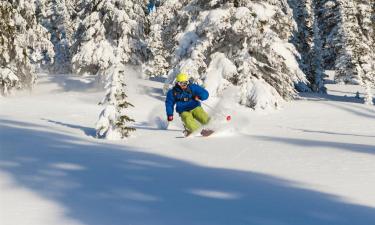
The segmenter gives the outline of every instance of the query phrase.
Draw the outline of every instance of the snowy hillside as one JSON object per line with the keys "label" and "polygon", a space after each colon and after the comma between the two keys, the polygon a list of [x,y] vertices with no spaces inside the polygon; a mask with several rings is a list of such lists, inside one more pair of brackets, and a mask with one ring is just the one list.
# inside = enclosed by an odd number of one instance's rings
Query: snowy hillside
{"label": "snowy hillside", "polygon": [[357,89],[362,99],[363,91],[356,86],[327,85],[329,95],[306,94],[299,100],[285,104],[282,110],[257,112],[233,103],[230,99],[211,98],[207,103],[234,118],[227,123],[220,115],[216,116],[219,132],[208,138],[198,137],[182,138],[182,125],[176,119],[167,130],[161,130],[157,118],[164,115],[163,81],[155,79],[147,81],[136,79],[129,81],[129,97],[135,106],[129,114],[136,120],[137,131],[131,138],[120,141],[107,141],[94,138],[95,132],[94,124],[102,107],[97,105],[104,95],[104,91],[96,90],[91,77],[42,76],[34,92],[23,92],[0,100],[0,225],[57,225],[61,224],[114,225],[131,224],[135,225],[178,224],[223,225],[262,224],[367,225],[375,223],[375,174],[374,107],[361,104],[363,100],[355,98]]}
{"label": "snowy hillside", "polygon": [[[271,225],[375,225],[375,50],[375,2],[362,0],[130,0],[0,0],[0,225]],[[203,128],[212,135],[204,138],[196,120],[206,124]]]}

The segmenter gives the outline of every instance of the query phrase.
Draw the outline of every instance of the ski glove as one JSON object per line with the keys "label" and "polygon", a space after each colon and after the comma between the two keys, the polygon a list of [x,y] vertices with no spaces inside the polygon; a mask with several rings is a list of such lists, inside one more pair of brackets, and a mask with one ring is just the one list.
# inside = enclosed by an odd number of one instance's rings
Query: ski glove
{"label": "ski glove", "polygon": [[168,121],[172,121],[173,120],[173,116],[168,116],[167,119]]}

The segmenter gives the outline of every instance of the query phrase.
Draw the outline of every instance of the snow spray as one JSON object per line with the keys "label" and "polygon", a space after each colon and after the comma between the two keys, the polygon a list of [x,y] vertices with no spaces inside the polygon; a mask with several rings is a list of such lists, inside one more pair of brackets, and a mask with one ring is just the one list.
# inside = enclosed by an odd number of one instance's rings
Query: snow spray
{"label": "snow spray", "polygon": [[202,104],[210,108],[214,111],[221,115],[222,116],[226,118],[226,121],[230,122],[229,121],[231,120],[231,116],[230,115],[226,115],[219,111],[218,111],[214,108],[206,103],[205,103],[201,101],[200,101]]}

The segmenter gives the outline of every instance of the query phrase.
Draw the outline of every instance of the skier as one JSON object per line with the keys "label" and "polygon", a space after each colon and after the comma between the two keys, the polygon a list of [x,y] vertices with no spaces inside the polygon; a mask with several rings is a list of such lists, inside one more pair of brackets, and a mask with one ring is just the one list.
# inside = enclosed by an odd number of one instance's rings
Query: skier
{"label": "skier", "polygon": [[[202,125],[208,124],[210,118],[201,106],[200,100],[201,101],[205,100],[210,96],[207,90],[198,85],[189,83],[189,76],[184,73],[179,73],[176,78],[176,84],[172,89],[168,91],[166,101],[165,100],[166,112],[168,121],[173,121],[174,107],[176,104],[176,111],[179,113],[184,125],[185,129],[185,136],[187,136],[198,129]],[[213,131],[206,130],[202,130],[202,135],[206,136],[210,135]]]}

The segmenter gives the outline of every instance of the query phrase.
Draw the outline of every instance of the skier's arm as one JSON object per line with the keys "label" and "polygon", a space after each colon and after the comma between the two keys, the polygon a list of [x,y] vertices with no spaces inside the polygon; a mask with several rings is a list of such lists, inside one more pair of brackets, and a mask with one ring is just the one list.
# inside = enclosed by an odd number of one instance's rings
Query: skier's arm
{"label": "skier's arm", "polygon": [[167,94],[165,103],[166,111],[167,116],[173,116],[174,112],[175,98],[174,100],[173,92],[171,89]]}
{"label": "skier's arm", "polygon": [[208,91],[202,87],[198,85],[194,85],[194,92],[193,90],[194,94],[193,92],[194,96],[200,97],[198,98],[203,101],[204,100],[208,99],[209,95]]}

